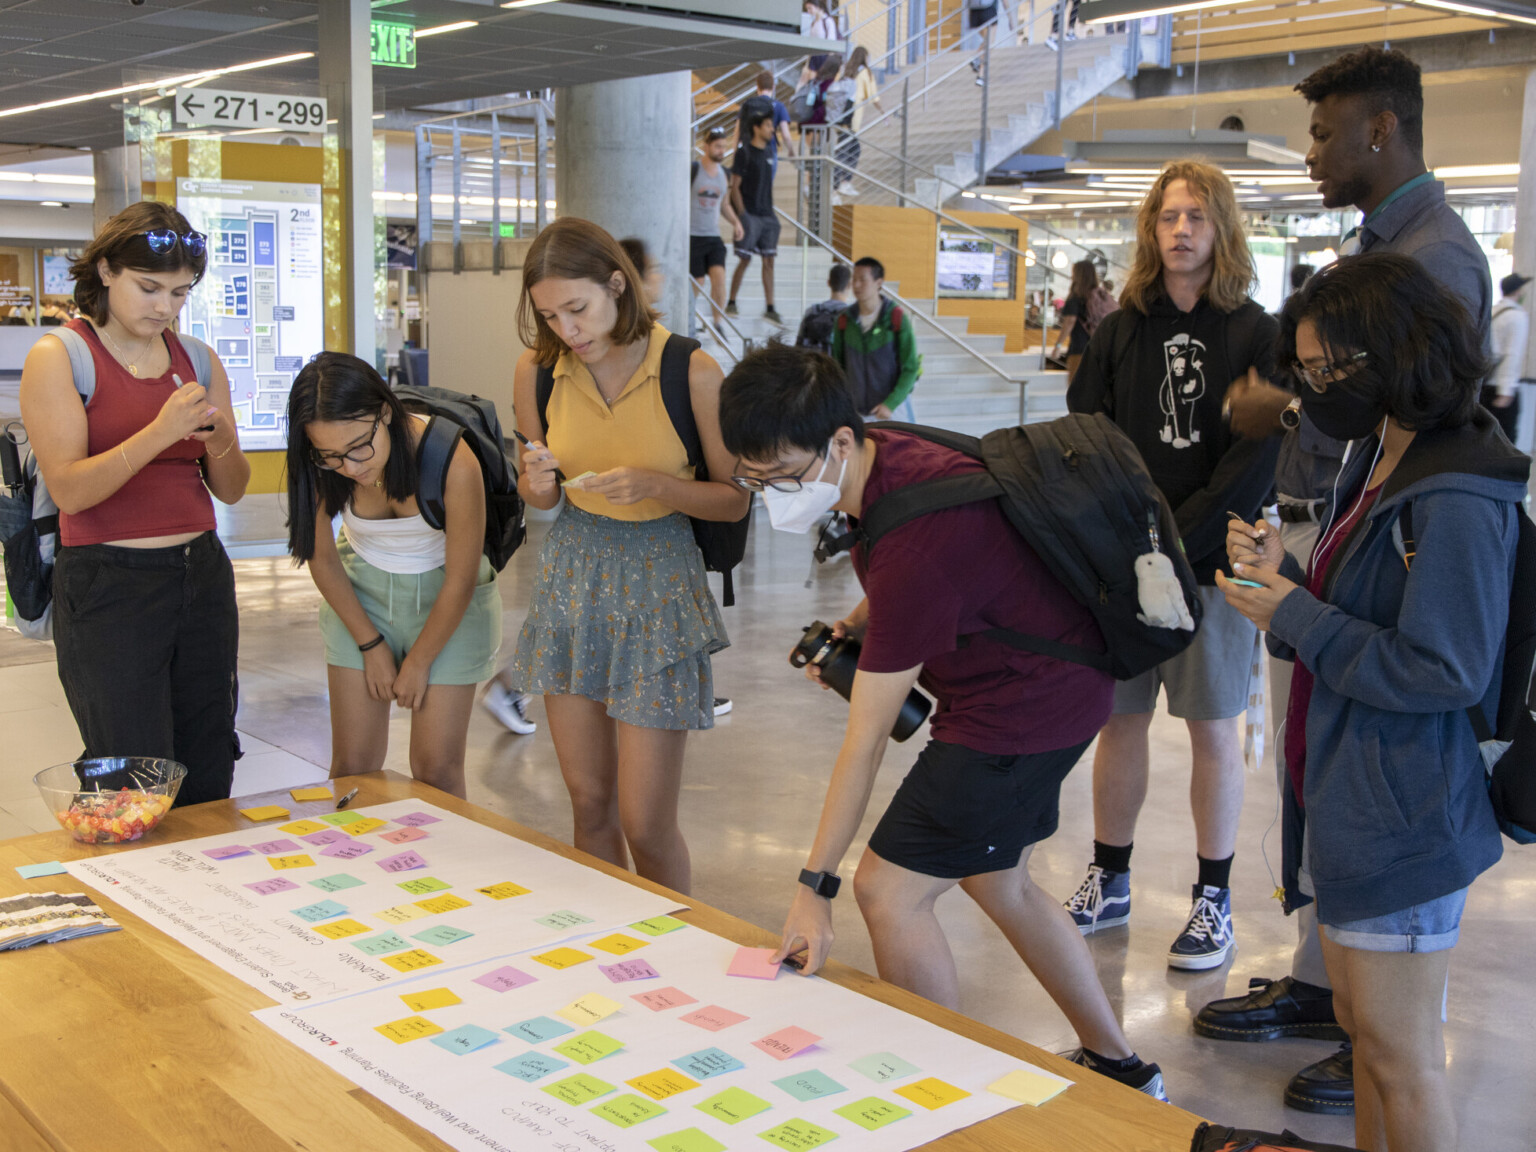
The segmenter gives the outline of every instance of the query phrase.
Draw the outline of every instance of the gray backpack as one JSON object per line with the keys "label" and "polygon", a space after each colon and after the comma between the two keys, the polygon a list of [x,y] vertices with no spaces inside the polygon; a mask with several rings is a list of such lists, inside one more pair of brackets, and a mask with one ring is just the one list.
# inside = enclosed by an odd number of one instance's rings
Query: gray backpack
{"label": "gray backpack", "polygon": [[[52,607],[51,580],[54,560],[59,544],[59,512],[31,451],[21,458],[16,452],[16,442],[0,433],[0,455],[5,455],[5,487],[0,490],[0,536],[7,590],[16,610],[10,625],[25,637],[47,641],[52,639]],[[74,385],[86,406],[94,395],[96,382],[95,365],[89,342],[78,332],[62,325],[49,333],[61,341],[69,357]],[[198,382],[205,383],[211,374],[212,352],[206,344],[194,338],[178,335]]]}

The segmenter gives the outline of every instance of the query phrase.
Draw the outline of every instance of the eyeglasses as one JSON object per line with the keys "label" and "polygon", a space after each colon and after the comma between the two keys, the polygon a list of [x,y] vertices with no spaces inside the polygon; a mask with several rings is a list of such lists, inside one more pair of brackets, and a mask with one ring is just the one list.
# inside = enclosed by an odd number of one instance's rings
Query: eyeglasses
{"label": "eyeglasses", "polygon": [[739,475],[733,475],[730,480],[739,487],[749,492],[758,493],[767,488],[786,493],[795,493],[801,491],[804,486],[804,478],[822,456],[818,453],[798,475],[761,478]]}
{"label": "eyeglasses", "polygon": [[375,447],[373,441],[382,418],[382,412],[374,421],[366,442],[355,446],[341,453],[324,453],[311,448],[311,457],[317,468],[329,471],[339,470],[349,461],[355,463],[363,463],[373,458],[375,454]]}
{"label": "eyeglasses", "polygon": [[207,239],[205,235],[196,231],[179,234],[173,229],[161,229],[142,232],[151,251],[159,256],[169,252],[180,242],[189,256],[200,257],[206,253]]}
{"label": "eyeglasses", "polygon": [[1327,392],[1329,383],[1347,377],[1352,366],[1369,358],[1367,352],[1359,351],[1348,356],[1341,362],[1336,363],[1330,362],[1314,367],[1309,367],[1293,360],[1292,369],[1295,375],[1304,382],[1314,391],[1320,394]]}

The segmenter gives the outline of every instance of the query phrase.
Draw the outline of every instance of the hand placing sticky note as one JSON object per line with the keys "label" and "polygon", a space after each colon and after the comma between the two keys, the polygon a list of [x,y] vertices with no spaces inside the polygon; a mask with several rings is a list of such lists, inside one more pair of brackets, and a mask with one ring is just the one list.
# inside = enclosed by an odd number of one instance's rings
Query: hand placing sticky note
{"label": "hand placing sticky note", "polygon": [[771,960],[775,950],[768,948],[755,948],[743,946],[737,950],[727,969],[727,975],[768,980],[774,980],[779,973],[780,964]]}
{"label": "hand placing sticky note", "polygon": [[407,1007],[416,1012],[453,1006],[463,1002],[451,989],[439,988],[401,995],[400,998]]}
{"label": "hand placing sticky note", "polygon": [[584,481],[597,475],[597,473],[589,470],[576,476],[563,481],[561,485],[564,488],[575,488],[584,490]]}
{"label": "hand placing sticky note", "polygon": [[619,1003],[599,993],[593,992],[581,997],[557,1011],[557,1015],[581,1026],[590,1026],[610,1016],[622,1008]]}
{"label": "hand placing sticky note", "polygon": [[17,866],[16,870],[23,879],[33,879],[66,873],[67,869],[61,862],[55,862],[39,863]]}
{"label": "hand placing sticky note", "polygon": [[798,1027],[792,1025],[753,1042],[753,1046],[779,1060],[787,1059],[818,1043],[823,1038]]}
{"label": "hand placing sticky note", "polygon": [[267,821],[275,819],[286,819],[289,815],[289,810],[278,805],[268,805],[239,810],[241,815],[252,821],[257,822]]}
{"label": "hand placing sticky note", "polygon": [[893,1090],[898,1094],[926,1109],[934,1110],[969,1096],[970,1093],[936,1078],[930,1077],[903,1086]]}
{"label": "hand placing sticky note", "polygon": [[1016,1068],[988,1086],[988,1091],[1023,1104],[1037,1107],[1071,1086],[1071,1081],[1037,1069]]}
{"label": "hand placing sticky note", "polygon": [[320,786],[302,788],[290,789],[290,796],[297,802],[325,801],[335,799],[330,787]]}

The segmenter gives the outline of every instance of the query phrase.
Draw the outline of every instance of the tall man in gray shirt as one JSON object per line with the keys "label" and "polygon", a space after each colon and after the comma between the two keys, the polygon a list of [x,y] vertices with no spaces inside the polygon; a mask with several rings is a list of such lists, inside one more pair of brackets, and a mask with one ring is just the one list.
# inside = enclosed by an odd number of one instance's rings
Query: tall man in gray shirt
{"label": "tall man in gray shirt", "polygon": [[[1341,255],[1388,250],[1413,257],[1463,301],[1487,344],[1493,289],[1487,259],[1458,214],[1446,204],[1444,186],[1427,170],[1423,156],[1423,99],[1419,66],[1402,52],[1366,47],[1344,55],[1295,86],[1312,107],[1307,165],[1328,209],[1355,207],[1365,215],[1340,246]],[[1281,765],[1286,910],[1297,912],[1299,938],[1289,977],[1252,980],[1250,994],[1209,1003],[1195,1018],[1195,1031],[1211,1038],[1254,1041],[1290,1035],[1344,1040],[1334,1016],[1331,987],[1323,964],[1315,910],[1303,869],[1304,816]],[[1265,383],[1239,383],[1228,394],[1233,429],[1246,437],[1261,437],[1287,427],[1276,474],[1282,542],[1306,567],[1347,445],[1322,436],[1301,413],[1294,395]],[[1347,1042],[1338,1053],[1305,1068],[1290,1080],[1285,1095],[1287,1105],[1313,1112],[1348,1113],[1354,1108],[1353,1055]],[[1283,718],[1289,693],[1290,664],[1271,660],[1272,715]]]}
{"label": "tall man in gray shirt", "polygon": [[718,226],[722,214],[732,227],[734,240],[739,241],[743,238],[743,227],[729,201],[730,182],[728,173],[721,165],[728,147],[728,129],[716,127],[706,131],[702,148],[703,155],[693,162],[690,186],[690,276],[702,286],[707,277],[714,306],[710,320],[715,326],[720,323],[726,301],[725,265],[726,249]]}

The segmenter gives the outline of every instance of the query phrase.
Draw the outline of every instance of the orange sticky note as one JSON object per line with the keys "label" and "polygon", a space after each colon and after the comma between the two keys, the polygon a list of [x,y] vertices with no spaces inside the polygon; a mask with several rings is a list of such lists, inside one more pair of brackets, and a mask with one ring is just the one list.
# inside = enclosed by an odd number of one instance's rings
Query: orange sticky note
{"label": "orange sticky note", "polygon": [[289,810],[278,805],[270,805],[238,810],[240,814],[253,821],[265,821],[280,818],[286,819],[289,815]]}
{"label": "orange sticky note", "polygon": [[380,1026],[376,1026],[374,1030],[379,1032],[396,1043],[400,1044],[441,1033],[443,1029],[431,1021],[419,1016],[412,1016]]}
{"label": "orange sticky note", "polygon": [[588,946],[616,955],[622,955],[646,946],[648,942],[617,933],[599,939],[588,942]]}
{"label": "orange sticky note", "polygon": [[522,895],[529,894],[529,890],[509,881],[494,884],[476,889],[480,893],[494,900],[501,900]]}
{"label": "orange sticky note", "polygon": [[895,1094],[902,1096],[928,1110],[934,1110],[961,1099],[968,1097],[970,1093],[933,1077],[929,1077],[894,1089]]}
{"label": "orange sticky note", "polygon": [[662,1069],[626,1082],[655,1100],[663,1100],[670,1096],[699,1087],[699,1082],[688,1077],[679,1072],[668,1069]]}
{"label": "orange sticky note", "polygon": [[317,787],[290,789],[290,794],[293,799],[298,802],[321,801],[335,799],[330,787]]}
{"label": "orange sticky note", "polygon": [[433,1009],[453,1006],[462,1003],[462,999],[448,988],[439,988],[400,996],[407,1007],[417,1012]]}
{"label": "orange sticky note", "polygon": [[471,906],[471,902],[450,893],[414,902],[417,906],[433,914],[439,914],[453,911]]}
{"label": "orange sticky note", "polygon": [[308,835],[326,830],[328,825],[312,820],[302,819],[279,827],[279,831],[295,835]]}
{"label": "orange sticky note", "polygon": [[314,926],[312,930],[330,939],[338,940],[374,930],[354,919],[342,919],[319,925]]}
{"label": "orange sticky note", "polygon": [[387,825],[388,821],[370,817],[365,817],[342,826],[341,830],[354,837],[364,835]]}
{"label": "orange sticky note", "polygon": [[594,958],[573,948],[563,947],[531,957],[536,961],[556,969],[562,969],[590,961]]}

